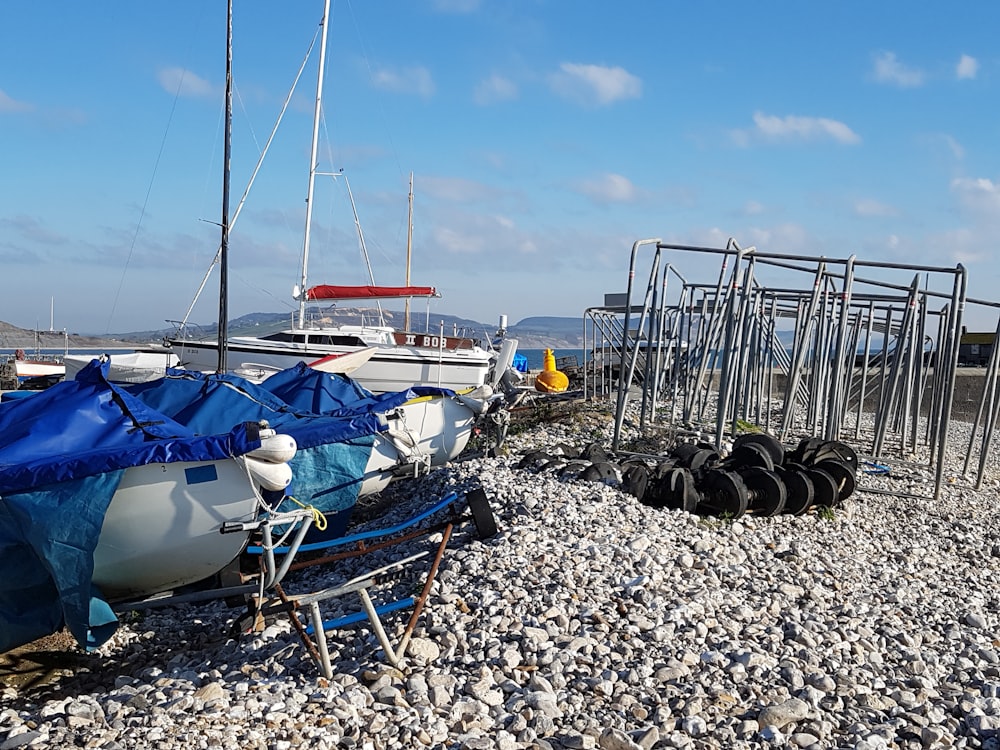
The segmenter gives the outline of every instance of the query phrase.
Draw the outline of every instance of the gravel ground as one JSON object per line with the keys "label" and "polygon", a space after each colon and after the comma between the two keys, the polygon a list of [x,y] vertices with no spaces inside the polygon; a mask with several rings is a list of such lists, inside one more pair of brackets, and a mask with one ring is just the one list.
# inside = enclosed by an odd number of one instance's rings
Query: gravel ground
{"label": "gravel ground", "polygon": [[[424,478],[397,483],[380,498],[383,514],[369,522],[374,529],[407,517],[449,491],[485,488],[500,531],[483,541],[469,522],[457,526],[405,655],[398,667],[387,665],[370,627],[358,626],[330,633],[334,678],[322,678],[287,618],[270,619],[263,630],[235,638],[229,634],[241,612],[221,602],[153,610],[126,617],[117,635],[96,654],[65,653],[65,649],[26,651],[20,666],[28,671],[32,657],[50,668],[45,680],[7,680],[0,708],[0,747],[181,748],[583,748],[1000,748],[1000,526],[995,522],[998,481],[992,461],[984,489],[976,493],[959,475],[969,428],[958,423],[940,499],[934,501],[932,479],[925,470],[897,467],[888,475],[860,473],[858,490],[832,513],[721,519],[642,505],[612,482],[587,481],[516,467],[529,448],[610,441],[611,421],[599,409],[557,406],[539,423],[518,426],[503,456],[467,458]],[[437,532],[381,552],[292,574],[283,586],[290,595],[315,590],[403,555],[434,548]],[[418,593],[428,566],[426,558],[371,591],[378,602]],[[323,614],[333,618],[358,608],[354,596],[329,601]],[[401,637],[409,615],[405,611],[383,617],[391,639]]]}

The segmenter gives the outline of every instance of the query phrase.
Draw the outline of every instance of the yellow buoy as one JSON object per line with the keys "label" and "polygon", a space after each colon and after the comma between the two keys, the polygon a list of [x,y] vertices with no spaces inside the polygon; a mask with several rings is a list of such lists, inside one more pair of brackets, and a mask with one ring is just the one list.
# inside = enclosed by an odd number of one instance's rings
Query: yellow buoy
{"label": "yellow buoy", "polygon": [[554,352],[550,349],[546,349],[543,358],[543,371],[535,378],[535,387],[538,392],[558,393],[566,391],[568,387],[568,378],[563,372],[556,370]]}

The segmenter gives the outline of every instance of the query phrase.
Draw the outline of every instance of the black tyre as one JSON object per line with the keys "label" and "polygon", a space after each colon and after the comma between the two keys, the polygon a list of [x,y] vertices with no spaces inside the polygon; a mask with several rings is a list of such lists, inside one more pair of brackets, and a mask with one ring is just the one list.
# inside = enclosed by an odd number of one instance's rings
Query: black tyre
{"label": "black tyre", "polygon": [[783,464],[785,453],[784,446],[774,437],[765,433],[748,433],[737,436],[734,440],[734,451],[741,446],[747,444],[757,445],[765,450],[771,458],[773,467]]}

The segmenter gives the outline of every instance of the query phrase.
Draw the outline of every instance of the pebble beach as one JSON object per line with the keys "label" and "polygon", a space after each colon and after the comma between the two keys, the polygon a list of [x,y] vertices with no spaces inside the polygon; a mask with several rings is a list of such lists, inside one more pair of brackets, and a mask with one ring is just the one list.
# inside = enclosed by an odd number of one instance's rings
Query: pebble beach
{"label": "pebble beach", "polygon": [[[0,696],[0,749],[53,747],[116,748],[364,748],[602,749],[713,748],[1000,748],[1000,534],[997,472],[977,492],[959,475],[969,440],[969,426],[954,422],[944,487],[935,501],[931,473],[913,469],[859,475],[857,491],[832,513],[722,519],[644,506],[612,482],[583,481],[516,466],[525,450],[561,443],[610,442],[612,423],[606,412],[589,405],[511,432],[501,456],[470,455],[425,477],[394,483],[368,522],[370,529],[406,519],[448,492],[485,489],[499,529],[495,537],[481,540],[469,521],[456,527],[404,656],[396,667],[387,663],[372,630],[363,624],[329,633],[333,679],[323,678],[288,617],[270,618],[257,633],[231,634],[241,611],[218,601],[127,614],[117,634],[95,654],[74,653],[53,680],[3,687]],[[290,594],[318,589],[432,545],[442,538],[437,533],[358,558],[295,572],[283,584]],[[372,590],[373,598],[392,599],[419,592],[428,567],[424,559]],[[382,618],[391,639],[400,637],[410,616],[404,611]],[[329,602],[330,617],[359,608],[355,596]]]}

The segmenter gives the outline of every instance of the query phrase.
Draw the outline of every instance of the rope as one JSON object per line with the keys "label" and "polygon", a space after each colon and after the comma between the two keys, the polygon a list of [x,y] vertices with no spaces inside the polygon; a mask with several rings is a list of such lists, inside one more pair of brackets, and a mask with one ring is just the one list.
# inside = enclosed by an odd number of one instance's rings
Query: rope
{"label": "rope", "polygon": [[[312,513],[314,526],[318,531],[323,531],[327,528],[328,522],[324,514],[312,505],[305,504],[290,495],[283,495],[281,502],[287,500]],[[273,515],[277,512],[277,506],[273,506],[266,501],[253,478],[246,461],[239,461],[249,480],[249,483],[255,495],[259,507],[268,514]],[[280,538],[272,543],[271,548],[275,549],[281,547],[296,528],[296,524],[289,524]]]}
{"label": "rope", "polygon": [[328,523],[326,517],[323,513],[313,506],[302,503],[292,496],[286,494],[285,498],[300,507],[311,512],[313,517],[313,524],[316,529],[321,532],[326,530]]}

